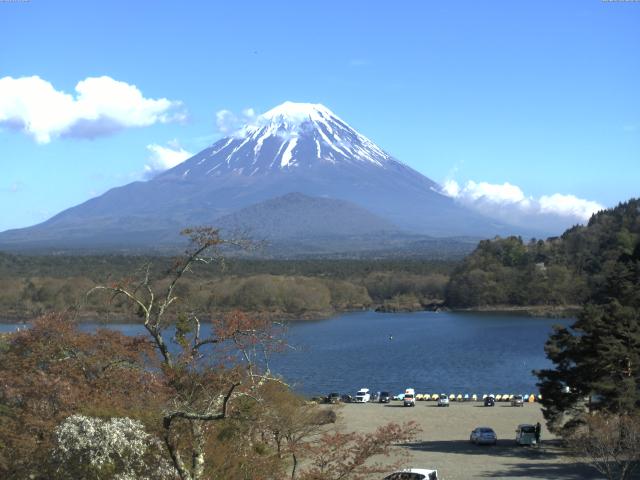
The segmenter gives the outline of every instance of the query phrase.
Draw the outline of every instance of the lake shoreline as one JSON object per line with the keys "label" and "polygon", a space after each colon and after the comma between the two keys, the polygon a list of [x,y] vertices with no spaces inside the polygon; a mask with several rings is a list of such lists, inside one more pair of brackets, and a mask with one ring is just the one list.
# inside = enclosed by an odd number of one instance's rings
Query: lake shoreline
{"label": "lake shoreline", "polygon": [[[438,301],[418,307],[412,308],[404,306],[396,308],[391,308],[386,304],[379,304],[367,309],[350,309],[326,311],[312,311],[295,314],[286,312],[245,312],[249,314],[267,315],[278,321],[295,322],[326,320],[339,315],[358,312],[389,313],[441,312],[478,313],[502,313],[519,314],[530,317],[572,318],[576,316],[582,308],[577,305],[553,306],[527,306],[505,305],[469,307],[464,308],[448,307]],[[86,312],[78,314],[73,314],[69,317],[77,319],[79,323],[116,324],[142,324],[141,319],[132,315],[116,314],[100,314],[96,312]],[[26,324],[41,315],[29,316],[0,313],[0,324]],[[230,311],[221,311],[221,315]]]}

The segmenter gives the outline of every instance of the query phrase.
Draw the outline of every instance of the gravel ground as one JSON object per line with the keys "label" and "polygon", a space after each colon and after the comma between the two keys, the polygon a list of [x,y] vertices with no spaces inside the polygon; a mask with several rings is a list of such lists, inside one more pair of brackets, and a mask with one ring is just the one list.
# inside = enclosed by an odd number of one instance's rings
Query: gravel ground
{"label": "gravel ground", "polygon": [[[412,444],[395,447],[396,452],[403,450],[410,454],[405,467],[436,468],[442,480],[462,480],[480,478],[531,480],[547,479],[570,480],[602,478],[593,469],[577,464],[574,460],[563,455],[556,439],[544,427],[544,422],[539,404],[526,404],[522,407],[512,407],[508,404],[496,403],[496,407],[485,407],[476,402],[452,403],[450,407],[437,407],[435,402],[417,402],[415,408],[404,407],[398,401],[387,404],[346,404],[339,407],[339,425],[346,431],[369,432],[388,422],[400,423],[411,420],[416,421],[423,430]],[[515,429],[520,422],[534,424],[539,421],[543,426],[540,445],[534,448],[515,445]],[[494,429],[498,438],[497,446],[476,446],[469,442],[470,431],[479,426],[486,426]]]}

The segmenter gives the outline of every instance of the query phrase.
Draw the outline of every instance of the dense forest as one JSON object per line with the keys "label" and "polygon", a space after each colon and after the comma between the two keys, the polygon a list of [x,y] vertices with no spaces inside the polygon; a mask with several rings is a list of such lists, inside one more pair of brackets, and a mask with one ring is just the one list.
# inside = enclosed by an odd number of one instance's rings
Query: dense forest
{"label": "dense forest", "polygon": [[[179,293],[195,310],[224,311],[235,309],[265,312],[299,318],[325,316],[340,311],[375,309],[387,311],[405,311],[439,307],[441,303],[450,308],[569,308],[580,305],[603,285],[620,255],[631,253],[640,240],[640,200],[635,199],[594,215],[586,226],[574,226],[559,237],[525,242],[520,236],[481,241],[475,250],[462,261],[454,259],[300,259],[292,260],[229,258],[214,267],[194,268],[193,274],[181,283]],[[50,311],[72,311],[88,317],[109,312],[114,319],[123,320],[125,311],[122,303],[110,302],[102,295],[85,295],[94,286],[136,276],[143,269],[149,268],[154,277],[170,269],[174,260],[166,256],[91,255],[81,256],[31,256],[0,253],[0,319],[29,318]]]}
{"label": "dense forest", "polygon": [[476,250],[463,261],[452,273],[446,289],[446,305],[453,307],[488,307],[501,305],[522,306],[557,306],[580,305],[595,291],[600,289],[621,255],[631,254],[640,240],[640,200],[633,199],[612,209],[599,212],[592,217],[586,226],[577,226],[568,230],[560,237],[525,242],[519,237],[499,238],[480,242]]}
{"label": "dense forest", "polygon": [[[336,260],[326,259],[292,260],[264,260],[231,258],[213,267],[195,266],[191,276],[183,281],[179,288],[180,297],[188,300],[193,308],[200,310],[231,310],[258,311],[302,317],[317,317],[341,311],[381,308],[387,310],[415,310],[442,302],[449,272],[455,267],[454,261],[403,259]],[[85,295],[94,286],[133,276],[142,269],[149,268],[155,277],[170,269],[175,259],[168,257],[149,257],[118,255],[88,256],[29,256],[0,254],[0,316],[8,319],[28,318],[50,311],[72,310],[89,317],[108,312],[121,321],[126,310],[120,302],[110,302],[102,295]]]}

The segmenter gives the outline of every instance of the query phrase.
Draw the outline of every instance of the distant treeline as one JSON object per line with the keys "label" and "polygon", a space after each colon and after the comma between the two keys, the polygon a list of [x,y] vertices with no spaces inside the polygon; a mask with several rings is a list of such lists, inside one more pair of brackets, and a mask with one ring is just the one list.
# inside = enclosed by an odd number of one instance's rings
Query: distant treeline
{"label": "distant treeline", "polygon": [[[449,272],[456,266],[454,261],[400,260],[267,260],[227,259],[224,264],[201,266],[181,284],[180,293],[185,308],[207,311],[236,309],[302,316],[329,315],[337,311],[365,309],[378,307],[411,310],[443,300]],[[117,299],[113,301],[97,293],[87,297],[86,292],[96,285],[107,284],[127,278],[133,282],[148,265],[156,278],[172,267],[173,261],[170,257],[148,257],[117,255],[93,256],[29,256],[0,254],[0,318],[28,318],[48,311],[74,309],[85,315],[110,313],[121,319],[127,312],[126,306]]]}
{"label": "distant treeline", "polygon": [[[519,236],[481,241],[475,250],[462,261],[411,259],[313,259],[289,260],[227,259],[224,264],[201,266],[180,285],[184,308],[208,312],[235,309],[283,314],[298,317],[329,315],[338,311],[378,308],[388,311],[415,310],[441,304],[451,308],[564,307],[582,304],[611,274],[620,256],[632,254],[640,240],[640,200],[632,200],[594,215],[586,226],[575,226],[559,237],[525,242]],[[25,256],[0,253],[0,318],[31,317],[48,311],[74,309],[86,315],[112,313],[121,318],[128,313],[126,305],[97,294],[88,297],[84,294],[97,284],[107,284],[129,278],[134,281],[148,265],[153,271],[153,278],[158,278],[172,267],[172,258],[117,255],[87,256]]]}
{"label": "distant treeline", "polygon": [[532,240],[526,243],[518,237],[481,241],[475,251],[466,258],[452,273],[446,289],[446,305],[453,307],[488,307],[500,305],[523,306],[561,306],[582,304],[593,292],[599,290],[606,279],[615,270],[619,257],[632,254],[640,239],[640,200],[633,199],[614,208],[594,214],[586,226],[576,226],[566,231],[562,236],[543,240]]}

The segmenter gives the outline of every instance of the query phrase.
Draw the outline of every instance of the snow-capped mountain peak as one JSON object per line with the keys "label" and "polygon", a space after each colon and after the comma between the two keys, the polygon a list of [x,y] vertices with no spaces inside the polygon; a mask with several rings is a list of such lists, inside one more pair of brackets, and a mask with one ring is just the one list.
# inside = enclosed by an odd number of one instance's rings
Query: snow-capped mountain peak
{"label": "snow-capped mountain peak", "polygon": [[320,104],[287,102],[260,115],[233,135],[222,139],[209,148],[173,170],[170,176],[180,172],[183,176],[218,176],[228,173],[246,176],[253,176],[275,171],[310,170],[337,165],[351,165],[359,168],[372,167],[385,169],[392,165],[402,165],[370,140],[355,130],[326,107]]}
{"label": "snow-capped mountain peak", "polygon": [[309,121],[320,121],[327,120],[333,117],[341,121],[334,113],[322,104],[304,103],[286,101],[259,116],[257,119],[268,122],[287,122],[300,124]]}

